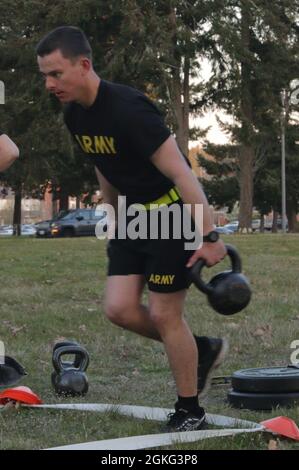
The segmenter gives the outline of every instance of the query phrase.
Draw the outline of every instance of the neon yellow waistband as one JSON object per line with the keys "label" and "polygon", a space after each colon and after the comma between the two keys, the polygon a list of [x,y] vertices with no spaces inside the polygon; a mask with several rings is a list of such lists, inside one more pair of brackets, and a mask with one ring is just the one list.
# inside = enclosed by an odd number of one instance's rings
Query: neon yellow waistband
{"label": "neon yellow waistband", "polygon": [[134,206],[139,207],[137,208],[144,206],[145,209],[148,210],[156,209],[164,205],[169,205],[174,202],[178,201],[180,198],[180,196],[177,189],[175,187],[169,190],[166,194],[155,200],[141,205],[139,204],[134,204]]}

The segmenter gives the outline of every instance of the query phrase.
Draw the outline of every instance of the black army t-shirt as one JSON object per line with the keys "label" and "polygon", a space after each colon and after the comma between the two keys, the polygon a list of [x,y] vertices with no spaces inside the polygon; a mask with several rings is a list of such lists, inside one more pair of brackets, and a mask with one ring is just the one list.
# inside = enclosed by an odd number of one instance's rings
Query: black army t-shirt
{"label": "black army t-shirt", "polygon": [[65,108],[64,115],[66,125],[74,138],[87,157],[113,186],[119,190],[122,195],[126,195],[128,203],[138,202],[142,203],[151,202],[166,193],[174,184],[166,177],[151,163],[150,158],[170,135],[170,131],[165,125],[161,114],[153,103],[142,93],[130,87],[101,80],[98,93],[95,101],[90,108],[85,108],[79,104],[72,102]]}

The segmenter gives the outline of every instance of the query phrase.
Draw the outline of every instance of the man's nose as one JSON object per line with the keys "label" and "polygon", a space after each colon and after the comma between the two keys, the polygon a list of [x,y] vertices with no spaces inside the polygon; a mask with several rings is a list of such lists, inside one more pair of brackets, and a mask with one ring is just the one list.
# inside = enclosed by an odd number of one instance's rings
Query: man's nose
{"label": "man's nose", "polygon": [[46,79],[45,86],[48,91],[53,91],[55,88],[55,79],[52,77],[48,77],[50,76],[46,77]]}

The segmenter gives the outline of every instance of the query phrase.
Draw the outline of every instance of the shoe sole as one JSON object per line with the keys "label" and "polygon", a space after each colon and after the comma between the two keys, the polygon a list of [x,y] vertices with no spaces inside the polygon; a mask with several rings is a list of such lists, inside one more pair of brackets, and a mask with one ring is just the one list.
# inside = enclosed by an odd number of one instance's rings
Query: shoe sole
{"label": "shoe sole", "polygon": [[192,427],[191,425],[190,429],[182,430],[177,430],[179,429],[168,427],[166,424],[166,427],[161,430],[165,433],[183,432],[187,432],[205,429],[207,429],[207,426],[206,415],[204,415],[201,420],[197,425],[196,427]]}
{"label": "shoe sole", "polygon": [[229,345],[227,340],[224,337],[222,344],[222,346],[214,362],[211,367],[207,376],[204,388],[198,393],[198,398],[203,398],[207,393],[210,388],[211,384],[212,375],[213,371],[219,367],[221,365],[225,358],[227,354],[229,349]]}

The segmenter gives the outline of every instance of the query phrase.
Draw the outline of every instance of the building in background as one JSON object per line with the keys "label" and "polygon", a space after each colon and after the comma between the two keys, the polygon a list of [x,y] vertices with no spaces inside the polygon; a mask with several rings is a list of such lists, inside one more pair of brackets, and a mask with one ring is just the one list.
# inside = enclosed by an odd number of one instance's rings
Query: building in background
{"label": "building in background", "polygon": [[[21,224],[29,224],[37,222],[37,221],[51,219],[53,211],[52,194],[47,191],[45,195],[43,200],[28,198],[22,198],[22,215]],[[12,224],[13,219],[14,201],[14,195],[12,191],[5,188],[4,190],[0,188],[0,225]],[[4,196],[3,191],[5,194]]]}
{"label": "building in background", "polygon": [[[52,193],[48,190],[47,190],[42,200],[30,198],[22,198],[22,205],[21,224],[33,224],[40,221],[52,219],[53,215],[59,212],[59,201],[52,198]],[[10,190],[5,189],[0,187],[0,225],[11,225],[13,221],[14,197],[14,193]],[[74,197],[69,197],[69,209],[83,208],[85,206],[83,202]],[[92,204],[97,204],[100,198],[100,191],[96,191],[95,195],[92,198]]]}
{"label": "building in background", "polygon": [[[48,189],[45,193],[43,200],[27,198],[22,199],[22,213],[21,224],[30,224],[45,220],[51,219],[53,215],[59,212],[59,200],[53,200],[52,194]],[[0,187],[0,225],[12,224],[14,203],[14,195],[12,191]],[[193,170],[197,177],[204,178],[209,178],[204,169],[198,166],[197,155],[201,149],[199,145],[192,148],[189,153],[189,159]],[[211,206],[211,211],[216,225],[221,225],[225,224],[227,220],[225,211],[214,211]],[[82,195],[81,201],[73,197],[69,197],[69,209],[73,209],[86,207],[82,201],[84,201],[84,195]],[[92,204],[98,204],[101,200],[101,192],[97,190],[92,198]],[[213,157],[203,152],[205,158],[213,159]],[[1,191],[3,191],[2,197],[1,195]]]}
{"label": "building in background", "polygon": [[[206,173],[205,169],[199,166],[197,158],[199,151],[203,155],[205,159],[209,160],[213,160],[213,156],[210,155],[204,151],[203,152],[202,148],[198,145],[190,149],[189,154],[189,160],[191,164],[193,172],[195,173],[198,178],[208,179],[212,177]],[[210,208],[213,219],[215,225],[219,226],[225,225],[229,220],[227,216],[227,212],[226,208],[219,210],[215,210],[211,205]]]}

